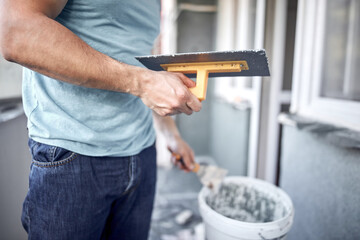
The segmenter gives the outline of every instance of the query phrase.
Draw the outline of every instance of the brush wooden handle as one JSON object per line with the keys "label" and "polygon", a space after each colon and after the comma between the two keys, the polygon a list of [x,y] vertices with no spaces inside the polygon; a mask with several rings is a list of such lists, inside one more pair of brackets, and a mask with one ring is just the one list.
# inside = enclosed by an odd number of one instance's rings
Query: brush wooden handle
{"label": "brush wooden handle", "polygon": [[193,167],[192,172],[197,173],[199,171],[200,167],[200,165],[198,163],[194,163],[194,169]]}
{"label": "brush wooden handle", "polygon": [[[174,156],[176,160],[177,161],[178,161],[184,166],[185,164],[181,155],[177,154],[178,153],[171,152],[172,154],[172,156]],[[194,167],[191,171],[195,173],[197,173],[199,171],[200,165],[198,163],[194,163]]]}

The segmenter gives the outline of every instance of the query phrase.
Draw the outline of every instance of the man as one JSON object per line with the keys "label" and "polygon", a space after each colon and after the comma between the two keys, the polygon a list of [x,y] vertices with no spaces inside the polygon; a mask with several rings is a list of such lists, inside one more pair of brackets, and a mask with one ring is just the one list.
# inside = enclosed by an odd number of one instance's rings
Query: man
{"label": "man", "polygon": [[149,54],[159,30],[160,6],[159,0],[0,0],[0,44],[2,55],[8,60],[25,66],[23,77],[23,100],[25,112],[28,118],[29,145],[33,158],[30,175],[29,192],[24,202],[22,221],[30,239],[147,239],[153,203],[156,173],[154,141],[155,135],[152,124],[152,115],[171,143],[169,147],[184,158],[186,172],[191,169],[194,158],[192,150],[181,138],[170,115],[180,113],[190,114],[201,109],[201,103],[187,90],[195,84],[181,73],[155,72],[141,67],[133,56]]}

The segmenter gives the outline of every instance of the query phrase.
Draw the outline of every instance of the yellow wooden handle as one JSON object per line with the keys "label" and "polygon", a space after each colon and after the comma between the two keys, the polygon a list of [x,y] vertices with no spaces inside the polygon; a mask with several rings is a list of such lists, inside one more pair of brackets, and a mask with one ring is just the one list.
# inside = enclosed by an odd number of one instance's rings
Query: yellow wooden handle
{"label": "yellow wooden handle", "polygon": [[209,73],[237,72],[241,72],[241,70],[247,70],[249,69],[246,61],[225,61],[221,62],[210,62],[188,63],[182,63],[162,64],[163,69],[170,72],[180,72],[186,74],[195,74],[195,72],[197,76],[196,83],[196,87],[190,89],[191,92],[201,101],[206,99],[206,93]]}

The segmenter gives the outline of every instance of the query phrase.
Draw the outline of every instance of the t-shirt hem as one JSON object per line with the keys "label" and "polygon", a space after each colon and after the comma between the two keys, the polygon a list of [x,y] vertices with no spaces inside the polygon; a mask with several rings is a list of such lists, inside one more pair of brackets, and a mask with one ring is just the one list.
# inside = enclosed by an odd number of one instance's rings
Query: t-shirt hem
{"label": "t-shirt hem", "polygon": [[[152,134],[152,135],[147,142],[147,143],[142,146],[138,148],[133,149],[129,151],[118,151],[108,152],[92,151],[88,151],[72,147],[73,143],[73,142],[60,140],[50,139],[39,138],[34,136],[30,136],[30,138],[37,142],[66,149],[66,150],[82,155],[94,157],[124,157],[133,156],[138,154],[145,149],[154,145],[156,138],[155,134]],[[94,148],[98,148],[100,147],[96,147]]]}

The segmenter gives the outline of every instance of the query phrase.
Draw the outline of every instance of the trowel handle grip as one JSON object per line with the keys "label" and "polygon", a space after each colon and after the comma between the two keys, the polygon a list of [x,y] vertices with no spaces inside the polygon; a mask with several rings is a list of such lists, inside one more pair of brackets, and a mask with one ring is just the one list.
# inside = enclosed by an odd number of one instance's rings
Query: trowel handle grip
{"label": "trowel handle grip", "polygon": [[219,73],[236,72],[240,72],[243,70],[247,70],[249,69],[246,61],[234,61],[226,61],[204,62],[193,62],[177,63],[161,64],[160,66],[165,70],[171,72],[180,72],[186,74],[196,74],[196,85],[194,88],[190,88],[190,91],[201,101],[206,99],[206,93],[209,73]]}
{"label": "trowel handle grip", "polygon": [[192,88],[189,88],[190,92],[196,96],[199,100],[200,102],[206,99],[206,93],[207,89],[208,77],[209,72],[205,69],[196,69],[191,71],[183,70],[176,68],[177,67],[173,68],[169,67],[168,69],[167,67],[167,71],[172,72],[178,72],[186,74],[187,73],[196,73],[196,86]]}

